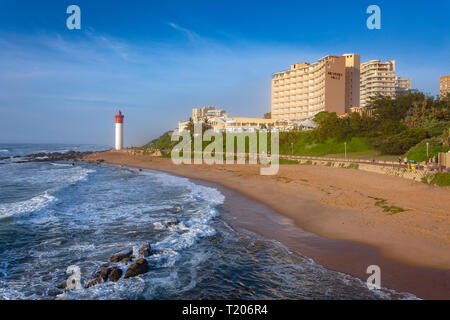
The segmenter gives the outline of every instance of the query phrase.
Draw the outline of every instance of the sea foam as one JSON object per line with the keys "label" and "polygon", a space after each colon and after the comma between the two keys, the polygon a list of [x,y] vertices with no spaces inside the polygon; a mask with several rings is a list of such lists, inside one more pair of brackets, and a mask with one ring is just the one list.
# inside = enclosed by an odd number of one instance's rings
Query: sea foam
{"label": "sea foam", "polygon": [[41,209],[45,207],[56,200],[56,197],[52,196],[47,192],[45,192],[28,200],[12,203],[0,204],[0,219],[12,216],[18,214],[36,211]]}

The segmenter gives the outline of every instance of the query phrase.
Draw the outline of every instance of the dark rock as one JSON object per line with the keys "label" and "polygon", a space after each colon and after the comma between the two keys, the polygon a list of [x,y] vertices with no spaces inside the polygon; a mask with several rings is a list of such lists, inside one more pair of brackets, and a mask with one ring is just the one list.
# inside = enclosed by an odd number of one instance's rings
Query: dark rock
{"label": "dark rock", "polygon": [[102,268],[99,273],[100,277],[105,281],[107,280],[109,275],[111,271],[111,268]]}
{"label": "dark rock", "polygon": [[165,225],[167,229],[168,228],[174,226],[179,223],[179,220],[178,219],[171,221],[167,221]]}
{"label": "dark rock", "polygon": [[142,245],[138,252],[140,257],[145,257],[143,258],[150,256],[152,254],[151,251],[151,247],[150,243],[147,243]]}
{"label": "dark rock", "polygon": [[140,258],[142,259],[139,259],[134,263],[130,265],[124,277],[125,279],[127,278],[134,277],[138,275],[143,274],[149,271],[151,269],[150,268],[146,259]]}
{"label": "dark rock", "polygon": [[119,254],[114,255],[110,258],[110,262],[118,262],[122,260],[131,256],[133,252],[132,248],[130,248],[123,251],[118,253]]}
{"label": "dark rock", "polygon": [[219,239],[215,237],[213,237],[209,238],[210,241],[216,243],[218,243],[220,240]]}
{"label": "dark rock", "polygon": [[86,288],[89,288],[98,284],[100,284],[104,282],[100,277],[99,277],[91,279],[88,283],[87,282]]}
{"label": "dark rock", "polygon": [[27,159],[22,162],[44,162],[67,161],[71,161],[69,160],[76,161],[82,159],[86,156],[93,153],[94,152],[82,152],[72,151],[68,151],[65,153],[54,152],[50,153],[44,153],[42,152],[34,154],[28,154],[23,157]]}
{"label": "dark rock", "polygon": [[121,260],[121,262],[125,264],[127,264],[133,260],[133,258],[131,257],[127,257]]}
{"label": "dark rock", "polygon": [[103,265],[98,268],[98,269],[93,275],[91,279],[86,286],[88,288],[98,284],[103,283],[107,281],[108,277],[112,270],[112,268],[107,265]]}
{"label": "dark rock", "polygon": [[121,277],[123,273],[123,272],[120,268],[114,267],[110,274],[110,281],[115,282],[117,282]]}
{"label": "dark rock", "polygon": [[58,290],[59,289],[64,290],[67,286],[67,282],[64,282],[57,285]]}

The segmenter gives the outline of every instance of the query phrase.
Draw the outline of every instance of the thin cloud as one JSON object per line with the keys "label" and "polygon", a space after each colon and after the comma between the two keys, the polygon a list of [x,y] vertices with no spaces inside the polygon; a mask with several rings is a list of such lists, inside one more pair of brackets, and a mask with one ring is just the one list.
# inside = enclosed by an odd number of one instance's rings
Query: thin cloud
{"label": "thin cloud", "polygon": [[180,26],[179,25],[172,22],[169,22],[168,25],[174,29],[183,33],[192,41],[199,40],[203,39],[195,32]]}

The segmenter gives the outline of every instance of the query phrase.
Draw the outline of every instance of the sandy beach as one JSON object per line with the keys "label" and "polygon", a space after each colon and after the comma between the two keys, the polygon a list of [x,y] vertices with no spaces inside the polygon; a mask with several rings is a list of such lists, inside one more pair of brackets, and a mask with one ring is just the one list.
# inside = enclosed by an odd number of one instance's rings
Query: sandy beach
{"label": "sandy beach", "polygon": [[[198,183],[216,185],[227,197],[224,207],[231,213],[226,219],[235,227],[241,227],[278,241],[310,258],[328,268],[357,276],[362,279],[367,279],[366,268],[370,265],[380,265],[382,272],[382,286],[401,291],[407,291],[427,299],[450,299],[450,196],[450,190],[392,176],[358,170],[310,165],[281,165],[278,174],[273,176],[260,176],[258,165],[173,165],[170,159],[111,151],[92,154],[83,160],[90,161],[103,160],[110,163],[157,170],[194,179]],[[406,211],[395,213],[385,212],[380,205],[380,200],[385,205],[401,208]]]}

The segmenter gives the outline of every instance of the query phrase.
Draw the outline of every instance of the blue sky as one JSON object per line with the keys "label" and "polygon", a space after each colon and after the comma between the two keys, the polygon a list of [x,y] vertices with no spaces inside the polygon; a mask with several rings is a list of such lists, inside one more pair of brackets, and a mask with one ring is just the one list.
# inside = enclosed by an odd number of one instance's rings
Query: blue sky
{"label": "blue sky", "polygon": [[[270,110],[270,82],[272,73],[288,69],[290,64],[306,61],[312,62],[328,54],[358,53],[363,61],[396,59],[398,75],[412,78],[413,87],[433,95],[437,95],[439,77],[450,73],[450,0],[412,1],[370,1],[358,0],[336,1],[244,1],[199,0],[165,1],[126,1],[42,0],[38,1],[0,0],[0,142],[26,142],[95,143],[112,145],[114,137],[114,115],[119,107],[125,114],[125,144],[139,145],[176,126],[178,120],[187,119],[193,107],[216,105],[227,110],[231,116],[260,117]],[[76,3],[81,9],[81,30],[68,30],[66,26],[66,7]],[[381,8],[381,30],[368,30],[366,8],[375,3]]]}

